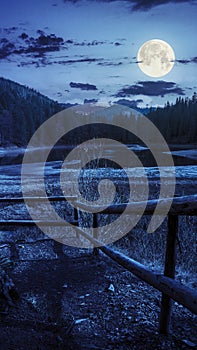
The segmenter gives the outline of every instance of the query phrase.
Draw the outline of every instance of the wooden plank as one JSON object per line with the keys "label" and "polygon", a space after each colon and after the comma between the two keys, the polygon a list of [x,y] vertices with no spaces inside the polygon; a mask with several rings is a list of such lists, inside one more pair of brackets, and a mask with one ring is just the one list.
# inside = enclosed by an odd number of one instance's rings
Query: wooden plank
{"label": "wooden plank", "polygon": [[[93,225],[94,231],[93,236],[97,241],[98,237],[98,220],[97,213],[93,213]],[[94,255],[98,255],[99,253],[99,251],[97,247],[94,247],[93,249],[93,253]]]}
{"label": "wooden plank", "polygon": [[[114,204],[107,208],[103,207],[106,214],[118,214],[122,213],[127,206],[128,213],[134,214],[138,214],[142,206],[146,203],[146,208],[144,212],[145,215],[152,215],[158,203],[160,207],[158,214],[163,214],[168,207],[170,202],[172,202],[169,212],[172,215],[188,215],[193,216],[197,215],[197,195],[193,195],[189,196],[186,196],[170,198],[163,199],[157,200],[150,200],[147,202],[138,202],[128,203]],[[87,205],[83,203],[77,202],[78,208],[80,209],[87,210],[91,211],[91,206]],[[99,205],[100,212],[102,211],[102,207]]]}
{"label": "wooden plank", "polygon": [[13,197],[10,198],[6,197],[0,198],[0,203],[23,203],[25,200],[31,202],[29,201],[36,202],[43,202],[47,199],[51,201],[66,201],[64,200],[72,201],[76,201],[77,199],[77,197],[73,196],[68,196],[66,197],[62,196],[58,196],[42,197],[36,196],[38,197],[29,196],[31,197],[17,197],[13,198]]}
{"label": "wooden plank", "polygon": [[109,248],[105,247],[98,248],[103,251],[107,255],[138,277],[144,281],[151,285],[160,291],[166,294],[171,298],[184,306],[197,315],[197,292],[194,290],[180,284],[172,279],[162,275],[155,273],[151,271],[143,265],[125,256],[118,252],[115,252]]}
{"label": "wooden plank", "polygon": [[[145,215],[151,215],[154,211],[157,204],[160,204],[160,209],[161,215],[169,203],[169,201],[173,201],[169,213],[172,215],[188,215],[192,216],[197,215],[197,195],[192,195],[190,196],[186,196],[170,198],[158,200],[149,200],[147,203],[146,208],[144,212]],[[136,203],[128,203],[116,204],[109,207],[111,208],[106,208],[105,211],[106,214],[120,214],[124,210],[126,206],[131,213],[136,214],[144,203],[145,202],[138,202]],[[17,198],[0,198],[0,203],[17,203],[24,202],[24,198],[22,196]],[[76,202],[78,197],[71,196],[66,199],[70,201],[75,201],[79,209],[83,209],[84,210],[89,209],[91,212],[91,207],[83,205],[85,203]],[[37,201],[46,201],[46,197],[26,197],[25,200],[32,201],[32,202]],[[50,196],[52,197],[47,197],[51,201],[65,201],[65,196]],[[102,210],[103,209],[99,206]]]}
{"label": "wooden plank", "polygon": [[[79,214],[77,208],[74,207],[74,220],[79,226]],[[76,233],[76,238],[79,239],[80,237],[79,233],[78,232],[77,230]]]}
{"label": "wooden plank", "polygon": [[[174,279],[175,275],[176,253],[176,243],[178,232],[178,216],[176,216],[168,215],[168,230],[166,246],[165,267],[164,272],[164,276],[170,277],[170,278]],[[168,334],[170,329],[171,316],[172,310],[172,301],[168,294],[162,293],[161,310],[160,315],[160,319],[159,332],[163,334]]]}
{"label": "wooden plank", "polygon": [[140,263],[130,258],[119,252],[115,251],[111,248],[104,246],[97,240],[85,232],[78,228],[78,230],[84,237],[88,239],[96,246],[108,256],[122,266],[147,283],[151,285],[160,291],[166,294],[171,298],[187,308],[193,313],[197,314],[197,291],[181,284],[173,279],[151,271],[147,267]]}
{"label": "wooden plank", "polygon": [[[56,227],[61,226],[59,227],[67,225],[67,223],[66,221],[53,221],[35,220],[36,221],[30,220],[1,220],[0,222],[0,226],[33,226],[37,225],[42,226],[52,226]],[[73,224],[77,224],[77,221],[76,221],[72,219],[68,223]]]}

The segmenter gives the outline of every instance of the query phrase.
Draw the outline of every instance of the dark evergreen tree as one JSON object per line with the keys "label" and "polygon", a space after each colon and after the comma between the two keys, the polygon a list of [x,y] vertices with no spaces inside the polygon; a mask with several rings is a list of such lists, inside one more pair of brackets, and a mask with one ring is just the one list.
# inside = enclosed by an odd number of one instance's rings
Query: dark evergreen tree
{"label": "dark evergreen tree", "polygon": [[0,145],[5,146],[13,144],[20,146],[26,146],[31,137],[39,126],[52,115],[65,108],[66,106],[50,99],[35,91],[35,90],[6,79],[0,77]]}
{"label": "dark evergreen tree", "polygon": [[176,99],[176,103],[172,105],[169,104],[169,102],[162,108],[158,108],[155,110],[151,109],[147,116],[158,128],[165,138],[168,143],[181,143],[179,144],[188,143],[197,143],[197,96],[195,92],[191,99],[187,98],[182,98],[180,97]]}
{"label": "dark evergreen tree", "polygon": [[[0,77],[0,146],[5,146],[13,144],[20,146],[26,146],[37,128],[45,121],[53,115],[69,106],[65,104],[60,104],[35,91],[35,90],[6,79]],[[151,108],[146,116],[156,125],[168,143],[197,143],[197,95],[195,92],[191,99],[178,97],[173,105],[167,102],[164,108]],[[129,132],[123,130],[119,139],[124,143],[135,143],[141,141],[131,136]],[[80,131],[79,134],[73,134],[69,137],[63,139],[63,143],[71,143],[75,140],[81,139]],[[83,133],[84,141],[91,134],[91,130],[86,129]],[[113,130],[115,140],[119,134],[117,130]],[[100,129],[98,136],[102,137],[103,132]],[[103,122],[105,118],[112,117],[105,114]],[[112,119],[120,118],[114,115]]]}

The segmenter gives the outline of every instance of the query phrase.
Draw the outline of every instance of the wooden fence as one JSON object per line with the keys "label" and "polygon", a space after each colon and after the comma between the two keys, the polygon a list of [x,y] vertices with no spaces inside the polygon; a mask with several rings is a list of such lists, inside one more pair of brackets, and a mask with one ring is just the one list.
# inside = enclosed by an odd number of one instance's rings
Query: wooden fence
{"label": "wooden fence", "polygon": [[[97,239],[98,238],[89,235],[81,229],[78,229],[78,232],[87,239],[91,241],[93,245],[100,246],[94,249],[95,255],[100,250],[112,259],[142,280],[153,286],[162,293],[161,309],[160,314],[160,321],[159,332],[165,334],[169,332],[172,309],[172,299],[187,308],[192,312],[197,314],[197,292],[193,289],[184,286],[175,280],[176,245],[178,230],[178,217],[181,215],[197,216],[197,195],[194,196],[174,197],[168,216],[168,227],[166,249],[164,274],[161,274],[153,272],[144,265],[113,249],[106,246],[102,246]],[[0,226],[8,226],[12,225],[17,226],[35,225],[36,223],[49,226],[61,225],[56,222],[50,221],[45,222],[43,221],[34,222],[30,220],[0,220]],[[105,213],[112,214],[121,214],[125,207],[123,203],[118,205],[110,206],[110,210],[105,210]],[[150,200],[147,204],[144,215],[152,215],[158,202],[157,200]],[[18,198],[0,198],[0,203],[21,203],[25,201],[23,197]],[[130,208],[132,214],[137,213],[141,204],[138,203],[134,205],[127,204],[127,208]],[[29,197],[27,201],[45,201],[46,197]],[[160,201],[161,214],[170,199],[162,200]],[[50,201],[65,201],[65,197],[53,196],[54,197],[49,197]],[[76,202],[76,198],[72,197],[68,200],[72,200],[77,204],[78,208],[82,208],[82,204]],[[77,210],[76,208],[73,222],[77,223],[78,219]],[[93,220],[94,224],[97,223],[97,214],[93,214]]]}

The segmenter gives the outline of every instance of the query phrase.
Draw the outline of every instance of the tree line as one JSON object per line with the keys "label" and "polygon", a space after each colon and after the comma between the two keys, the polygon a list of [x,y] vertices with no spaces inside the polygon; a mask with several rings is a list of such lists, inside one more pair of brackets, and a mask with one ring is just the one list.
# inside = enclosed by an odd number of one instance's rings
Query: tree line
{"label": "tree line", "polygon": [[35,131],[41,124],[51,116],[63,109],[62,105],[44,96],[35,90],[6,79],[0,77],[0,145],[2,146],[11,145],[24,146],[28,144],[28,142]]}
{"label": "tree line", "polygon": [[[36,91],[7,79],[0,78],[0,146],[7,146],[12,145],[23,146],[27,145],[31,137],[40,125],[54,114],[70,106],[69,104],[62,104],[52,100]],[[164,107],[152,108],[146,115],[156,126],[169,144],[176,143],[176,144],[193,143],[197,143],[197,95],[195,92],[192,98],[186,98],[178,97],[174,105],[167,102]],[[135,138],[125,132],[120,139],[119,133],[114,127],[110,136],[118,137],[122,142],[127,143],[136,142]],[[80,140],[81,135],[81,131],[76,132],[67,139],[69,144],[72,143],[73,138]],[[83,138],[84,140],[94,133],[89,130],[83,128]],[[98,137],[102,137],[104,130],[98,130]],[[64,137],[62,143],[67,142]],[[90,129],[95,130],[96,126]]]}
{"label": "tree line", "polygon": [[164,108],[151,109],[147,116],[157,127],[160,131],[168,143],[176,143],[180,144],[189,143],[197,143],[197,95],[195,92],[191,98],[186,98],[178,97],[175,104],[170,104],[168,101],[164,107]]}

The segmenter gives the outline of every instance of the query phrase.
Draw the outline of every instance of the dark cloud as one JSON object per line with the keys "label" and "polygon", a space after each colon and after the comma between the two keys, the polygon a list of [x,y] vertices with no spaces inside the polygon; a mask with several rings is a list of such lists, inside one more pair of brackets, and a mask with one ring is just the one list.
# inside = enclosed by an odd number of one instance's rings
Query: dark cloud
{"label": "dark cloud", "polygon": [[74,44],[74,41],[70,39],[69,39],[64,42],[67,44]]}
{"label": "dark cloud", "polygon": [[136,63],[136,60],[135,62],[131,62],[129,57],[119,57],[118,59],[112,60],[114,61],[107,59],[103,59],[100,63],[99,61],[98,65],[103,66],[120,66],[125,63]]}
{"label": "dark cloud", "polygon": [[130,3],[133,3],[133,5],[132,9],[137,11],[142,10],[148,10],[152,8],[157,6],[166,4],[171,3],[186,3],[190,2],[191,3],[195,3],[195,0],[160,0],[131,0]]}
{"label": "dark cloud", "polygon": [[[126,4],[131,4],[131,9],[134,11],[146,11],[152,8],[157,6],[166,4],[171,3],[191,3],[196,4],[196,0],[154,0],[124,0],[121,2],[124,2]],[[118,0],[92,0],[97,2],[108,3],[115,2]],[[63,0],[64,3],[69,2],[76,3],[80,1],[78,0]]]}
{"label": "dark cloud", "polygon": [[63,60],[58,61],[54,61],[53,63],[58,64],[68,64],[83,63],[90,63],[99,62],[103,60],[102,58],[97,58],[99,59],[94,58],[90,58],[86,57],[88,58],[75,59]]}
{"label": "dark cloud", "polygon": [[19,34],[19,38],[23,39],[24,40],[28,38],[28,36],[24,31],[20,36]]}
{"label": "dark cloud", "polygon": [[[12,55],[20,55],[21,61],[18,65],[26,65],[33,64],[39,67],[44,66],[48,64],[65,64],[86,63],[101,62],[105,60],[98,58],[92,58],[81,56],[76,59],[72,58],[67,60],[55,60],[49,57],[50,52],[56,52],[67,49],[70,45],[77,46],[94,46],[108,44],[115,45],[117,46],[118,41],[113,42],[107,41],[98,41],[98,40],[78,42],[72,39],[67,39],[66,41],[61,37],[56,36],[54,33],[49,34],[42,30],[37,30],[37,36],[31,37],[27,33],[23,31],[19,32],[16,40],[8,39],[6,35],[12,31],[18,30],[17,27],[7,28],[1,33],[5,32],[5,36],[0,41],[0,59],[5,59]],[[32,59],[32,61],[28,60],[24,60],[25,56]],[[64,55],[64,58],[69,57]]]}
{"label": "dark cloud", "polygon": [[162,96],[169,94],[185,95],[184,90],[178,86],[173,82],[159,81],[139,81],[136,85],[127,86],[121,89],[115,96],[116,97],[122,97],[120,98],[128,97],[133,95],[137,95],[158,96]]}
{"label": "dark cloud", "polygon": [[191,62],[196,63],[197,63],[197,55],[195,58],[194,56],[191,60]]}
{"label": "dark cloud", "polygon": [[72,43],[76,46],[95,46],[102,45],[108,43],[105,41],[100,41],[94,40],[90,42],[85,41],[81,42],[74,42]]}
{"label": "dark cloud", "polygon": [[116,104],[118,104],[126,106],[131,108],[135,108],[138,107],[138,104],[144,101],[142,99],[132,100],[125,99],[121,99],[117,101],[116,100]]}
{"label": "dark cloud", "polygon": [[119,66],[123,64],[123,62],[117,62],[106,61],[102,62],[99,62],[98,65],[103,66]]}
{"label": "dark cloud", "polygon": [[76,46],[93,46],[102,45],[106,43],[106,41],[100,41],[94,40],[90,42],[86,41],[86,40],[81,42],[75,41],[73,39],[69,39],[64,42],[67,44],[68,44]]}
{"label": "dark cloud", "polygon": [[64,42],[68,45],[81,46],[88,46],[86,47],[95,46],[109,44],[117,46],[120,46],[124,44],[121,42],[119,42],[124,40],[123,39],[119,39],[121,40],[119,41],[112,42],[114,41],[111,42],[106,40],[101,41],[95,40],[91,41],[87,41],[85,40],[81,42],[76,41],[72,39],[68,39]]}
{"label": "dark cloud", "polygon": [[110,78],[120,78],[120,75],[112,75],[110,76],[108,77]]}
{"label": "dark cloud", "polygon": [[35,37],[29,37],[25,32],[21,33],[18,37],[20,39],[19,43],[15,44],[15,41],[10,41],[6,38],[2,38],[0,41],[0,58],[5,58],[13,54],[18,55],[28,54],[33,54],[33,57],[43,56],[45,53],[50,52],[58,51],[63,47],[64,43],[64,39],[60,37],[58,37],[54,34],[50,34],[48,35],[43,32],[44,31],[38,30],[37,33],[39,34],[38,37],[34,38]]}
{"label": "dark cloud", "polygon": [[78,89],[89,91],[89,90],[94,91],[92,90],[97,90],[97,87],[94,85],[86,83],[79,83],[71,82],[70,85],[71,88],[80,88]]}
{"label": "dark cloud", "polygon": [[120,46],[123,45],[123,44],[119,42],[114,42],[116,43],[112,43],[116,46]]}
{"label": "dark cloud", "polygon": [[10,41],[6,38],[2,38],[0,41],[0,59],[6,58],[8,56],[15,50],[15,45],[13,43],[9,42]]}
{"label": "dark cloud", "polygon": [[10,34],[18,30],[18,27],[13,26],[13,27],[4,28],[3,31],[5,34]]}
{"label": "dark cloud", "polygon": [[38,38],[35,39],[33,38],[26,39],[26,44],[27,42],[28,46],[25,50],[25,53],[29,53],[29,52],[33,53],[37,53],[41,54],[46,52],[50,52],[59,51],[61,47],[64,43],[64,39],[60,37],[58,37],[54,34],[47,35],[45,34],[40,34]]}
{"label": "dark cloud", "polygon": [[194,57],[190,59],[177,59],[174,61],[182,64],[194,63],[197,63],[197,57]]}
{"label": "dark cloud", "polygon": [[[71,65],[81,63],[87,63],[89,64],[102,61],[104,59],[100,58],[96,59],[97,58],[87,58],[89,57],[78,59],[73,59],[55,60],[50,60],[50,56],[49,58],[43,57],[38,57],[38,59],[36,60],[22,62],[18,65],[21,66],[26,66],[33,65],[37,67],[43,67],[43,66],[56,64],[61,65]],[[69,56],[64,56],[65,58]]]}
{"label": "dark cloud", "polygon": [[98,101],[98,99],[84,99],[84,104],[93,103],[97,103]]}
{"label": "dark cloud", "polygon": [[184,59],[176,59],[175,62],[182,63],[182,64],[186,64],[190,62],[190,60]]}

